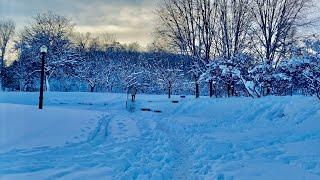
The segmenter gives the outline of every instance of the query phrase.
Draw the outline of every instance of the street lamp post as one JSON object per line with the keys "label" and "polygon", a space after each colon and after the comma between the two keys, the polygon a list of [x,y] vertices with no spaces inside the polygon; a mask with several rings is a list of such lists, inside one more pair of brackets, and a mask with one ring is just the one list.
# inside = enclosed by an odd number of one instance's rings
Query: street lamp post
{"label": "street lamp post", "polygon": [[40,88],[39,105],[39,109],[43,109],[43,102],[44,94],[43,96],[44,87],[44,83],[45,67],[45,56],[47,52],[47,48],[44,44],[43,47],[42,45],[40,49],[41,57],[41,77]]}

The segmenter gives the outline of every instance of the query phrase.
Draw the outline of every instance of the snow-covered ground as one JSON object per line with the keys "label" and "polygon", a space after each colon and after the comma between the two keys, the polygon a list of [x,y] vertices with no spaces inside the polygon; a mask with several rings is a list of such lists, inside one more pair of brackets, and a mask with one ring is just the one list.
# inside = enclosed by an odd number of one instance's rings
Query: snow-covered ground
{"label": "snow-covered ground", "polygon": [[80,110],[73,110],[53,108],[49,108],[41,111],[32,106],[8,104],[0,104],[0,123],[1,127],[0,138],[0,153],[3,152],[16,149],[37,148],[45,146],[61,146],[69,143],[78,143],[87,140],[92,132],[97,126],[97,122],[102,116],[100,112]]}
{"label": "snow-covered ground", "polygon": [[[44,111],[37,110],[38,93],[1,93],[0,98],[0,179],[145,179],[312,179],[320,179],[320,101],[315,98],[298,96],[290,97],[269,97],[258,99],[245,98],[211,99],[203,97],[197,100],[192,97],[184,99],[173,97],[180,102],[175,105],[164,96],[156,96],[148,95],[138,96],[138,100],[135,105],[130,104],[131,110],[126,110],[126,95],[122,94],[74,93],[47,93]],[[152,112],[143,112],[140,108],[150,108]],[[161,113],[153,112],[160,109]]]}

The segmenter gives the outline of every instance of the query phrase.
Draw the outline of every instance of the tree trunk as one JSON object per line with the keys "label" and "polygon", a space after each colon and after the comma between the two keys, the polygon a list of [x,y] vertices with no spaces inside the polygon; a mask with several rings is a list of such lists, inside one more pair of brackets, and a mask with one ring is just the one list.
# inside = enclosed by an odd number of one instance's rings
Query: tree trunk
{"label": "tree trunk", "polygon": [[20,79],[19,84],[19,91],[22,92],[23,90],[23,83]]}
{"label": "tree trunk", "polygon": [[270,85],[269,81],[267,81],[264,87],[264,96],[266,96],[270,95],[271,91],[270,89]]}
{"label": "tree trunk", "polygon": [[2,78],[0,78],[0,92],[3,91],[4,91],[3,85],[2,81],[3,83]]}
{"label": "tree trunk", "polygon": [[316,89],[316,94],[319,100],[320,100],[320,88],[318,88],[316,87],[319,87],[318,84],[317,80],[315,84],[316,88],[314,89]]}
{"label": "tree trunk", "polygon": [[235,90],[233,82],[232,81],[230,87],[231,85],[231,97],[234,97],[235,95]]}
{"label": "tree trunk", "polygon": [[263,96],[267,96],[269,91],[268,88],[268,82],[266,81],[263,86],[263,93],[262,94]]}
{"label": "tree trunk", "polygon": [[94,92],[95,88],[95,85],[91,86],[90,87],[90,92]]}
{"label": "tree trunk", "polygon": [[2,49],[1,55],[0,59],[1,57],[0,66],[0,91],[4,91],[4,50]]}
{"label": "tree trunk", "polygon": [[170,100],[171,96],[171,91],[172,85],[171,81],[169,81],[168,92],[168,97]]}
{"label": "tree trunk", "polygon": [[200,96],[200,91],[199,87],[198,78],[199,77],[195,76],[195,94],[196,98],[199,98]]}
{"label": "tree trunk", "polygon": [[218,88],[216,84],[214,90],[215,88],[215,92],[213,93],[215,93],[215,97],[218,98]]}
{"label": "tree trunk", "polygon": [[48,76],[46,76],[46,82],[45,80],[46,86],[46,91],[49,92],[50,92],[50,85]]}
{"label": "tree trunk", "polygon": [[227,84],[227,89],[228,97],[231,97],[232,96],[231,87],[232,89],[230,82]]}
{"label": "tree trunk", "polygon": [[196,93],[196,98],[199,98],[200,97],[199,84],[200,83],[196,82],[196,86],[195,89],[196,87],[195,91],[196,89],[195,95]]}
{"label": "tree trunk", "polygon": [[213,96],[213,82],[211,79],[209,82],[209,92],[210,90],[209,95],[210,93],[210,98],[214,97]]}

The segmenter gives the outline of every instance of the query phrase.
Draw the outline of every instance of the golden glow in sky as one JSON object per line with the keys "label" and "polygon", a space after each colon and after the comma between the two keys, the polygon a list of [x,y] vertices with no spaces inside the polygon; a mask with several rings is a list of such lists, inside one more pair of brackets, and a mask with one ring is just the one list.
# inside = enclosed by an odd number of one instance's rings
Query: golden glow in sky
{"label": "golden glow in sky", "polygon": [[137,42],[145,47],[151,41],[154,28],[155,14],[155,8],[156,0],[0,0],[0,15],[1,17],[13,19],[16,23],[19,29],[23,28],[28,22],[32,21],[32,17],[39,13],[50,11],[71,18],[76,25],[76,30],[83,32],[105,32],[114,34],[119,42],[126,43]]}

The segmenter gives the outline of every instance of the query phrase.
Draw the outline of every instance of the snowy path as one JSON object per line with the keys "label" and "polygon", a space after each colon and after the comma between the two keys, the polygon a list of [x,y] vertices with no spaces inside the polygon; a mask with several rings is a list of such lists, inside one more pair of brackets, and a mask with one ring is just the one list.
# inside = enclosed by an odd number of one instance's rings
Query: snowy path
{"label": "snowy path", "polygon": [[53,179],[58,178],[65,178],[70,179],[83,177],[92,178],[102,178],[106,177],[119,179],[124,178],[143,179],[149,179],[152,177],[157,177],[161,179],[171,176],[171,167],[168,165],[173,157],[169,154],[171,149],[165,135],[159,133],[154,130],[151,124],[145,120],[138,121],[128,113],[124,112],[113,112],[112,115],[108,114],[99,121],[99,126],[92,133],[90,137],[87,141],[81,143],[52,148],[46,147],[27,150],[11,151],[0,156],[0,178],[19,179],[24,179],[25,177],[39,179],[37,178],[49,177]]}
{"label": "snowy path", "polygon": [[[190,147],[187,143],[188,143],[187,140],[183,134],[178,134],[172,131],[167,125],[168,124],[160,123],[158,125],[158,129],[162,132],[166,134],[166,136],[171,140],[169,140],[174,146],[175,157],[173,169],[173,179],[185,179],[183,180],[189,179],[193,179],[191,175],[191,167],[190,167],[192,162],[190,158],[192,154]],[[181,127],[177,126],[175,130],[176,130]]]}
{"label": "snowy path", "polygon": [[134,120],[125,116],[121,116],[117,115],[119,116],[114,117],[111,121],[108,128],[109,135],[118,143],[129,141],[133,141],[139,139],[140,135],[140,132],[137,126],[137,122]]}

